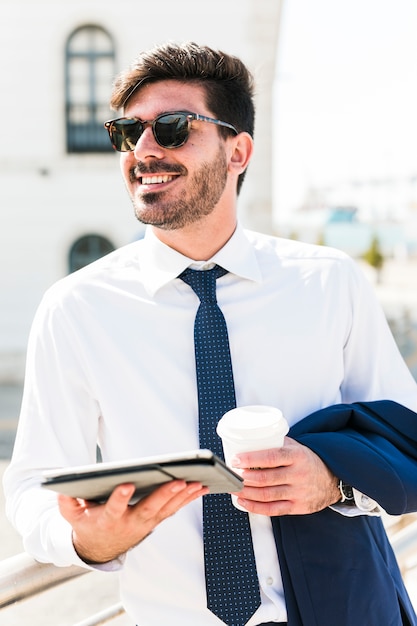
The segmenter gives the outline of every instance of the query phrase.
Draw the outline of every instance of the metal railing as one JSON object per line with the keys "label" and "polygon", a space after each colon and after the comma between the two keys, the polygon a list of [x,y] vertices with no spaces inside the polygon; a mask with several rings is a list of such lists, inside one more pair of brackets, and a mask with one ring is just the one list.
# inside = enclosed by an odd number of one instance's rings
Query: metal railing
{"label": "metal railing", "polygon": [[387,531],[393,548],[403,575],[409,573],[417,568],[417,515],[413,514],[404,516],[398,519],[398,523],[394,523],[393,528],[387,527]]}
{"label": "metal railing", "polygon": [[[13,557],[0,561],[0,610],[13,604],[30,598],[53,587],[64,584],[75,578],[89,573],[90,571],[75,566],[63,568],[48,564],[39,563],[27,554],[23,553]],[[397,518],[387,518],[386,525],[388,534],[403,574],[405,575],[417,567],[417,515],[408,515]],[[98,626],[109,623],[125,613],[121,604],[116,604],[73,626]]]}
{"label": "metal railing", "polygon": [[[57,567],[51,564],[40,563],[36,561],[26,553],[23,553],[0,561],[0,610],[18,602],[29,599],[37,594],[68,582],[76,578],[89,573],[91,571],[76,566],[66,567]],[[116,618],[124,614],[123,606],[118,603],[74,625],[75,626],[97,626],[108,624]]]}

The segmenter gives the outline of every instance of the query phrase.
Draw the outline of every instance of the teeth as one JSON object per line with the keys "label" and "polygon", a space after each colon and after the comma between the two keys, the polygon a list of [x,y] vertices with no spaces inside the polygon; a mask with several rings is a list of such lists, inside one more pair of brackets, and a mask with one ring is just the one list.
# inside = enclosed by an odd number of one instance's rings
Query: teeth
{"label": "teeth", "polygon": [[142,179],[142,184],[148,185],[149,184],[165,183],[173,179],[173,176],[165,175],[161,176],[161,175],[157,176],[143,176]]}

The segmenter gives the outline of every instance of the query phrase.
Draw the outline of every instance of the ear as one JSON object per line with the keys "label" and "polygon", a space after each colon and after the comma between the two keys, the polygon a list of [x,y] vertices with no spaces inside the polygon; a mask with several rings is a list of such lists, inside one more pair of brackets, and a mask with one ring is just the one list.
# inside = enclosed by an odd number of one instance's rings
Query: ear
{"label": "ear", "polygon": [[245,171],[249,163],[253,153],[254,146],[252,137],[247,132],[241,132],[234,138],[230,148],[231,150],[229,161],[229,171],[233,171],[238,175]]}

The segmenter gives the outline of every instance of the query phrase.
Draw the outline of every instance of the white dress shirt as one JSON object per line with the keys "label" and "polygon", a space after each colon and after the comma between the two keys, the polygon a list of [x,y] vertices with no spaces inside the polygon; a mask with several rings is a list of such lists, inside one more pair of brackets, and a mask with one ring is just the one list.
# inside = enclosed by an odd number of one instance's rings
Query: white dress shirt
{"label": "white dress shirt", "polygon": [[[35,316],[28,346],[26,379],[21,414],[13,458],[4,478],[8,516],[23,536],[25,548],[40,561],[51,561],[58,565],[81,564],[72,546],[70,526],[57,511],[55,494],[38,488],[42,469],[95,462],[97,440],[105,462],[198,449],[198,414],[193,335],[194,318],[199,302],[194,292],[177,276],[193,261],[161,243],[149,229],[144,239],[120,249],[58,282],[46,293]],[[227,320],[238,406],[260,404],[279,407],[291,425],[313,411],[338,403],[390,399],[417,410],[417,387],[396,346],[375,296],[354,262],[342,252],[250,232],[238,227],[231,239],[209,262],[219,264],[230,272],[217,281],[218,302]],[[223,623],[206,608],[202,539],[201,499],[160,524],[150,536],[119,561],[105,567],[120,568],[121,596],[127,611],[136,625],[153,626],[169,623],[185,626],[218,626]],[[250,515],[262,600],[262,604],[247,626],[274,620],[285,621],[286,613],[280,573],[269,517]]]}

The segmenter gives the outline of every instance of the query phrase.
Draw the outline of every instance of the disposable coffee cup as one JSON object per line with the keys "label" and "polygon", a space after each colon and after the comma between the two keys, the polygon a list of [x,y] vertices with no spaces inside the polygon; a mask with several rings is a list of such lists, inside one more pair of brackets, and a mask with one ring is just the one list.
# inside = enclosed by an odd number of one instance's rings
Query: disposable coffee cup
{"label": "disposable coffee cup", "polygon": [[[232,409],[223,415],[217,425],[217,432],[222,440],[225,459],[226,464],[231,467],[231,460],[237,453],[262,450],[273,448],[282,447],[285,436],[290,428],[281,411],[274,407],[262,405],[252,405]],[[235,507],[244,511],[246,510],[237,504],[237,497],[232,495],[232,501]],[[239,468],[232,468],[238,474]]]}

